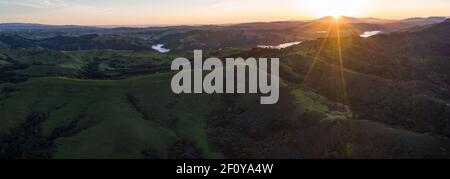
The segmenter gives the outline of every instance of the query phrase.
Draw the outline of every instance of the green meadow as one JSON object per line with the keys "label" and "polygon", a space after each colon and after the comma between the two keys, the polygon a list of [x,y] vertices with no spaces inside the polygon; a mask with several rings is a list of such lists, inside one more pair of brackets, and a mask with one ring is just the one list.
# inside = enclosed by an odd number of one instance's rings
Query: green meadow
{"label": "green meadow", "polygon": [[[54,139],[54,158],[142,158],[142,151],[151,150],[159,157],[167,159],[169,147],[178,140],[188,139],[194,142],[208,158],[221,158],[220,154],[214,152],[208,145],[205,129],[206,122],[205,115],[210,112],[211,106],[217,101],[215,96],[203,95],[185,95],[177,96],[170,91],[170,73],[136,77],[124,80],[79,80],[62,77],[33,78],[26,82],[14,85],[15,92],[0,95],[0,113],[2,125],[0,127],[1,134],[6,134],[12,127],[22,124],[29,113],[43,113],[49,115],[40,125],[43,137],[50,137],[55,130],[76,123],[70,130],[76,131],[69,135],[64,135]],[[2,83],[1,88],[12,85]]]}

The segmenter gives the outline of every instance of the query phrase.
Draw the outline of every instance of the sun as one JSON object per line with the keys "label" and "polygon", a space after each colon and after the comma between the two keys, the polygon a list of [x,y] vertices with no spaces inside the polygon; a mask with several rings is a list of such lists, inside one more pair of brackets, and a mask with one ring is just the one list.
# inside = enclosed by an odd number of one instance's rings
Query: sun
{"label": "sun", "polygon": [[371,0],[302,0],[300,4],[303,8],[307,10],[312,15],[318,17],[331,16],[336,19],[338,19],[342,16],[361,16],[365,10],[365,8],[369,5]]}

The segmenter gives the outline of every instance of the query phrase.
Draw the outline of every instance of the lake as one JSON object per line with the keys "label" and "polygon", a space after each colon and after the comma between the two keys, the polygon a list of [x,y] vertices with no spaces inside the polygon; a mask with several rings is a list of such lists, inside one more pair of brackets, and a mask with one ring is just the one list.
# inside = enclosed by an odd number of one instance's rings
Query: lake
{"label": "lake", "polygon": [[156,44],[158,45],[153,45],[152,48],[153,49],[161,53],[166,53],[171,51],[172,50],[162,47],[165,45],[163,44]]}
{"label": "lake", "polygon": [[359,36],[365,38],[366,38],[379,34],[383,32],[381,31],[368,31],[364,32],[364,33]]}
{"label": "lake", "polygon": [[265,45],[258,45],[258,48],[276,49],[282,49],[295,45],[302,43],[302,41],[295,41],[297,42],[292,42],[280,44],[275,46]]}

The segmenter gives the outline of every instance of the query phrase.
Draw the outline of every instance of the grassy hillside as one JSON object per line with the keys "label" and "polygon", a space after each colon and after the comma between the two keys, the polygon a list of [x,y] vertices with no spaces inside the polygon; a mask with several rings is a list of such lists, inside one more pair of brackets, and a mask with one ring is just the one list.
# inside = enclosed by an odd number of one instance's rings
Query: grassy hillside
{"label": "grassy hillside", "polygon": [[[303,158],[416,157],[441,157],[447,155],[441,148],[447,148],[449,143],[444,140],[426,135],[397,130],[381,124],[368,121],[355,120],[351,111],[346,107],[304,88],[285,83],[282,88],[280,102],[276,105],[259,105],[259,95],[174,95],[170,89],[170,73],[133,77],[125,80],[80,80],[61,77],[34,78],[20,84],[1,84],[0,107],[1,122],[0,135],[0,158],[183,158]],[[427,144],[422,148],[417,148],[418,143]]]}
{"label": "grassy hillside", "polygon": [[[27,82],[15,85],[1,85],[2,90],[8,87],[17,89],[13,92],[5,92],[1,94],[0,103],[1,126],[0,130],[2,135],[8,134],[10,129],[25,122],[26,118],[35,113],[42,114],[46,117],[37,125],[43,133],[41,137],[52,142],[51,149],[55,151],[52,157],[59,158],[139,158],[143,157],[146,151],[152,151],[156,157],[167,158],[170,147],[185,139],[191,141],[202,153],[201,157],[215,158],[221,156],[209,148],[205,132],[206,121],[205,116],[209,112],[216,101],[214,96],[201,95],[203,96],[192,95],[176,96],[170,91],[170,74],[145,76],[118,81],[73,80],[75,79],[53,77],[32,79]],[[26,152],[32,153],[34,148],[20,148]],[[32,136],[23,136],[31,140]]]}

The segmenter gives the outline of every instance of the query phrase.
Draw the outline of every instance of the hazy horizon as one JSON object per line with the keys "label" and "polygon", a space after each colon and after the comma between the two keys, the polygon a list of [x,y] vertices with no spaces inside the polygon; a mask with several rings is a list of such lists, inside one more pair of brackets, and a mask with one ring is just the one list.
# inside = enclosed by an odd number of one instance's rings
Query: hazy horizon
{"label": "hazy horizon", "polygon": [[225,2],[217,0],[192,0],[188,1],[174,0],[159,1],[155,0],[131,0],[127,1],[119,0],[99,1],[75,0],[0,0],[0,23],[33,23],[57,25],[117,26],[159,26],[182,25],[202,25],[231,24],[251,22],[293,21],[310,20],[332,15],[339,15],[364,18],[369,17],[394,20],[415,17],[450,16],[450,1],[444,0],[405,0],[394,2],[386,0],[286,0],[282,2],[274,0],[229,0]]}
{"label": "hazy horizon", "polygon": [[[20,22],[16,21],[8,22],[4,22],[0,21],[0,24],[35,24],[44,25],[67,26],[77,26],[100,27],[105,28],[128,27],[156,27],[179,26],[202,26],[215,25],[222,26],[238,24],[253,23],[261,23],[282,22],[286,22],[293,21],[291,22],[300,21],[310,21],[328,17],[333,17],[331,16],[325,16],[321,17],[308,19],[301,19],[303,20],[295,19],[276,20],[270,21],[248,21],[238,22],[232,23],[234,22],[224,23],[219,23],[203,24],[199,23],[195,24],[112,24],[108,25],[96,24],[89,25],[91,24],[53,24],[49,23],[31,22]],[[348,16],[344,16],[342,17],[358,18],[362,19],[367,18],[373,18],[383,20],[401,20],[413,18],[422,18],[441,17],[450,18],[450,16],[441,16],[437,15],[439,16],[415,16],[396,19],[392,19],[373,17],[366,17]]]}

